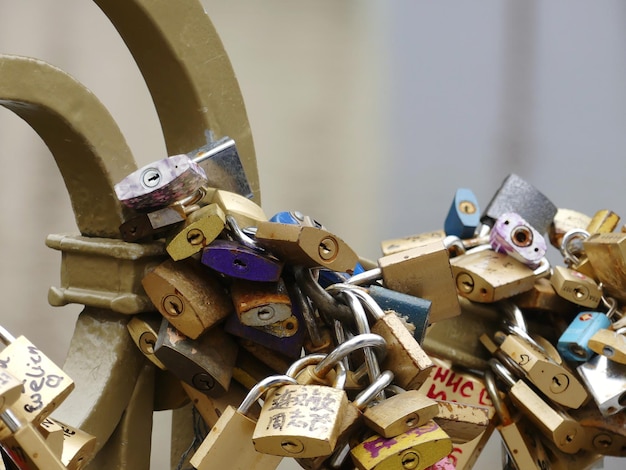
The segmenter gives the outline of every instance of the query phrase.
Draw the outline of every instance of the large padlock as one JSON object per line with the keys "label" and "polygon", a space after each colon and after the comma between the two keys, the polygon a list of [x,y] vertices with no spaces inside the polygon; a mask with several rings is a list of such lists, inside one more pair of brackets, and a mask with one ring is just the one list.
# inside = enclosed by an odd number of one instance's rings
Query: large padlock
{"label": "large padlock", "polygon": [[207,183],[206,175],[204,171],[186,155],[181,154],[156,161],[148,164],[131,173],[113,187],[119,200],[128,207],[140,211],[147,212],[168,206],[194,193]]}
{"label": "large padlock", "polygon": [[23,389],[19,398],[13,403],[13,408],[19,410],[20,416],[24,417],[25,421],[37,425],[62,403],[74,388],[74,382],[64,371],[55,364],[27,339],[23,335],[16,338],[0,326],[0,340],[8,346],[0,352],[0,369],[4,369],[23,383]]}
{"label": "large padlock", "polygon": [[232,304],[218,276],[213,272],[205,268],[194,260],[185,260],[177,262],[166,260],[147,274],[142,280],[142,284],[149,298],[161,314],[177,329],[186,336],[196,339],[205,331],[226,318],[233,310]]}
{"label": "large padlock", "polygon": [[253,435],[257,422],[247,415],[252,405],[266,393],[274,388],[296,383],[294,378],[284,375],[268,377],[255,386],[237,409],[231,406],[227,407],[189,462],[198,470],[220,470],[226,468],[237,470],[244,470],[258,468],[272,470],[280,464],[282,457],[261,453],[256,450],[252,440]]}
{"label": "large padlock", "polygon": [[515,174],[510,174],[504,180],[501,186],[496,192],[482,213],[481,218],[481,222],[491,227],[496,219],[506,212],[516,212],[540,233],[543,234],[547,232],[552,221],[557,212],[556,206],[544,195],[533,186],[522,178]]}
{"label": "large padlock", "polygon": [[181,380],[185,382],[210,396],[218,396],[228,391],[237,354],[237,346],[233,339],[218,327],[211,328],[196,340],[190,339],[177,330],[164,318],[161,325],[155,346],[155,355],[167,368],[171,372]]}

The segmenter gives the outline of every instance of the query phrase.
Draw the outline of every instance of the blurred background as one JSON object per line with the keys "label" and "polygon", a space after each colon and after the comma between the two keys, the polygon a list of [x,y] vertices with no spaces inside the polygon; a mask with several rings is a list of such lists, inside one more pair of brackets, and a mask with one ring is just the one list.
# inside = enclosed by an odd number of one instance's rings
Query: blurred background
{"label": "blurred background", "polygon": [[[297,209],[316,218],[367,258],[380,257],[379,241],[441,228],[457,187],[471,187],[484,207],[509,172],[517,173],[537,187],[558,206],[591,214],[604,207],[624,216],[626,132],[626,3],[616,0],[590,4],[581,0],[460,2],[321,0],[315,2],[202,0],[220,35],[239,79],[255,142],[265,213]],[[62,364],[80,306],[53,308],[46,303],[48,286],[59,285],[60,254],[44,246],[47,234],[77,231],[67,193],[51,155],[31,128],[5,108],[0,108],[0,153],[4,170],[0,192],[2,208],[0,291],[5,301],[1,321],[14,335],[24,334],[58,363]],[[0,53],[38,57],[70,73],[97,95],[119,124],[140,166],[166,156],[157,117],[136,65],[110,22],[93,3],[79,0],[0,1]],[[493,440],[476,468],[500,462],[499,444]],[[161,415],[155,424],[167,440],[167,414]],[[605,468],[620,468],[619,459],[605,459]],[[152,469],[167,468],[157,454]]]}

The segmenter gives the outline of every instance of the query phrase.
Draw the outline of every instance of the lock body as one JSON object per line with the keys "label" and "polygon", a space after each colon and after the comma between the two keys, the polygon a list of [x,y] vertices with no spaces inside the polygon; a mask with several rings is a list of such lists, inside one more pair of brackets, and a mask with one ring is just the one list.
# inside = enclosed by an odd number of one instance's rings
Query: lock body
{"label": "lock body", "polygon": [[594,399],[601,413],[605,416],[609,416],[617,413],[626,408],[626,366],[609,360],[608,358],[602,355],[597,355],[577,368],[578,372]]}
{"label": "lock body", "polygon": [[575,270],[560,266],[554,266],[550,281],[556,292],[562,297],[571,302],[581,306],[594,309],[600,304],[602,294],[602,290],[594,280],[588,276]]}
{"label": "lock body", "polygon": [[280,277],[283,267],[283,263],[275,258],[269,257],[259,252],[234,241],[224,240],[219,239],[214,241],[202,251],[201,263],[217,271],[230,277],[252,281],[273,282],[277,282]]}
{"label": "lock body", "polygon": [[470,189],[460,188],[456,192],[451,206],[444,222],[444,230],[446,235],[455,235],[462,239],[471,238],[480,222],[480,211],[477,199],[475,195]]}
{"label": "lock body", "polygon": [[199,252],[219,236],[225,226],[225,216],[221,208],[216,204],[211,204],[194,211],[189,215],[183,228],[170,239],[166,246],[166,250],[172,259],[176,261],[187,258]]}
{"label": "lock body", "polygon": [[292,316],[292,307],[290,298],[288,294],[286,285],[281,278],[276,282],[258,282],[238,280],[234,280],[230,287],[230,291],[235,310],[242,324],[255,327],[267,326],[279,322],[286,320]]}
{"label": "lock body", "polygon": [[609,328],[611,324],[610,319],[602,312],[585,311],[578,314],[559,338],[557,348],[562,357],[568,360],[578,362],[583,362],[588,360],[593,356],[594,352],[589,348],[588,343],[591,338],[598,330]]}
{"label": "lock body", "polygon": [[507,254],[533,269],[537,267],[539,263],[544,256],[547,248],[544,238],[535,228],[530,225],[518,214],[514,213],[504,213],[496,220],[489,234],[490,244],[495,251]]}
{"label": "lock body", "polygon": [[622,333],[607,329],[600,329],[590,338],[587,344],[589,348],[594,352],[605,356],[612,361],[622,364],[626,364],[626,336]]}

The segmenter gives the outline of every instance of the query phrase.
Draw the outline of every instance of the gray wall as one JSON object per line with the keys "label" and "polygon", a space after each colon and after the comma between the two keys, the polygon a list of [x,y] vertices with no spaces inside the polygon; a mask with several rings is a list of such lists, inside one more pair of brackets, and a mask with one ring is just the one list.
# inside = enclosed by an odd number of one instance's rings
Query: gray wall
{"label": "gray wall", "polygon": [[[256,144],[264,207],[268,214],[296,208],[317,218],[366,257],[377,258],[380,240],[441,228],[456,187],[472,187],[484,206],[507,173],[517,172],[547,194],[557,205],[592,214],[601,207],[623,212],[623,154],[626,149],[626,101],[625,6],[617,0],[593,4],[576,1],[389,2],[324,0],[315,2],[204,0],[204,4],[220,33],[240,81]],[[0,148],[5,168],[0,194],[4,203],[0,248],[4,261],[0,266],[0,290],[6,300],[1,322],[15,334],[24,334],[61,364],[79,307],[51,308],[46,303],[47,288],[58,284],[60,255],[43,245],[46,234],[76,230],[69,202],[54,162],[34,132],[11,113],[0,108]],[[0,52],[38,57],[68,71],[95,92],[116,118],[140,165],[166,156],[154,109],[131,58],[109,22],[92,3],[78,0],[0,1]],[[496,443],[477,466],[500,461]],[[614,460],[605,468],[618,468]]]}

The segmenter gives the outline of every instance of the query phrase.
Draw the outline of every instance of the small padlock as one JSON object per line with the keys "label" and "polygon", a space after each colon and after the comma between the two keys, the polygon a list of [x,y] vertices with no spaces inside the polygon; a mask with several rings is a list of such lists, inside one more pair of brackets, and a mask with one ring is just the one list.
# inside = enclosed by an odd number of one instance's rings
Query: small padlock
{"label": "small padlock", "polygon": [[224,229],[225,225],[225,215],[220,207],[216,204],[210,204],[193,212],[188,216],[184,226],[172,237],[167,241],[166,250],[172,259],[176,261],[184,259],[198,253],[219,236]]}
{"label": "small padlock", "polygon": [[548,468],[548,457],[543,446],[541,441],[530,431],[528,426],[524,420],[519,416],[513,419],[496,386],[495,375],[490,369],[485,372],[485,383],[490,397],[494,405],[499,421],[497,428],[501,436],[507,452],[509,456],[513,461],[517,469],[531,469],[544,470]]}
{"label": "small padlock", "polygon": [[154,350],[156,343],[162,319],[156,312],[134,315],[127,324],[127,328],[133,340],[142,353],[154,364],[161,370],[166,370],[166,367],[158,360],[154,354]]}
{"label": "small padlock", "polygon": [[622,302],[626,301],[626,233],[595,233],[583,241],[583,246],[588,260],[593,268],[597,280],[602,283],[605,294],[615,298]]}
{"label": "small padlock", "polygon": [[118,198],[125,206],[138,211],[147,212],[168,206],[194,193],[207,183],[206,175],[204,171],[186,155],[180,154],[150,163],[131,173],[115,185],[114,189]]}
{"label": "small padlock", "polygon": [[127,242],[135,242],[154,237],[158,235],[163,236],[169,232],[177,229],[186,219],[186,214],[182,205],[178,204],[174,204],[148,213],[137,214],[121,224],[119,228],[122,239]]}
{"label": "small padlock", "polygon": [[177,329],[186,336],[196,339],[206,330],[227,317],[233,310],[233,306],[218,276],[213,272],[205,268],[194,260],[185,260],[177,262],[168,259],[147,274],[142,280],[142,284],[149,298],[162,315]]}
{"label": "small padlock", "polygon": [[626,408],[626,365],[620,364],[609,360],[606,356],[600,355],[596,355],[595,357],[577,367],[578,372],[597,405],[600,411],[604,416],[608,416],[617,413]]}
{"label": "small padlock", "polygon": [[610,327],[611,323],[610,319],[605,313],[596,311],[585,311],[577,314],[576,316],[560,337],[557,344],[557,348],[562,357],[568,360],[576,362],[584,362],[590,359],[595,353],[588,347],[588,341],[598,330]]}
{"label": "small padlock", "polygon": [[580,450],[584,439],[584,429],[573,419],[560,410],[554,408],[546,402],[538,395],[522,380],[515,380],[508,370],[499,362],[495,359],[491,359],[489,363],[493,370],[505,383],[508,389],[507,393],[515,407],[545,436],[553,442],[563,452],[574,454]]}
{"label": "small padlock", "polygon": [[533,269],[537,268],[539,264],[545,255],[547,247],[543,236],[520,216],[517,213],[512,212],[503,214],[497,218],[490,232],[490,244],[495,251],[507,254]]}
{"label": "small padlock", "polygon": [[584,386],[567,368],[559,364],[535,345],[515,334],[504,335],[497,333],[495,338],[501,351],[509,357],[523,369],[528,380],[552,401],[566,407],[576,409],[586,402],[589,396]]}
{"label": "small padlock", "polygon": [[530,311],[561,314],[565,315],[575,313],[576,309],[576,305],[557,294],[549,279],[543,278],[539,278],[535,282],[530,290],[516,295],[509,299],[524,311]]}
{"label": "small padlock", "polygon": [[489,409],[486,407],[451,401],[440,400],[436,402],[438,406],[438,410],[433,419],[450,437],[453,443],[458,444],[466,443],[478,437],[481,433],[485,431],[490,422],[489,413]]}
{"label": "small padlock", "polygon": [[257,226],[255,237],[258,244],[274,253],[285,262],[310,267],[322,266],[335,271],[352,273],[359,259],[356,253],[341,239],[335,235],[321,228],[272,222],[260,222]]}
{"label": "small padlock", "polygon": [[253,194],[234,140],[227,136],[225,136],[215,142],[211,136],[208,140],[208,144],[186,154],[204,170],[207,176],[209,186],[236,193],[252,200]]}
{"label": "small padlock", "polygon": [[550,281],[557,294],[570,301],[578,305],[589,308],[595,308],[599,305],[602,295],[602,290],[593,279],[575,270],[567,268],[563,266],[553,266]]}
{"label": "small padlock", "polygon": [[62,432],[62,446],[61,460],[68,470],[79,470],[85,467],[95,455],[96,445],[96,438],[93,436],[77,428],[68,425],[48,416],[41,424],[43,426],[49,423],[53,426],[58,426]]}
{"label": "small padlock", "polygon": [[398,436],[391,438],[385,438],[375,434],[352,448],[350,454],[355,465],[360,469],[368,470],[373,469],[422,469],[437,462],[449,454],[452,449],[452,443],[449,437],[432,419],[426,424],[408,431]]}
{"label": "small padlock", "polygon": [[626,328],[622,328],[615,331],[607,329],[600,329],[592,335],[586,346],[594,352],[605,356],[612,361],[626,365]]}
{"label": "small padlock", "polygon": [[253,434],[257,423],[247,415],[252,405],[267,392],[272,389],[295,383],[295,379],[285,375],[267,377],[252,389],[238,408],[228,406],[224,411],[190,461],[191,465],[198,470],[220,470],[226,467],[239,470],[258,468],[272,470],[280,464],[283,458],[263,453],[256,450],[252,440]]}
{"label": "small padlock", "polygon": [[281,322],[288,319],[292,316],[292,305],[285,282],[281,279],[276,282],[258,282],[234,279],[230,286],[230,291],[235,310],[241,323],[248,326],[258,327],[270,325],[277,322]]}
{"label": "small padlock", "polygon": [[544,195],[533,186],[515,174],[510,174],[504,180],[501,186],[496,192],[482,214],[481,218],[481,222],[489,226],[493,226],[494,221],[503,214],[509,212],[514,212],[520,215],[524,219],[541,234],[547,233],[550,225],[557,212],[556,206]]}
{"label": "small padlock", "polygon": [[268,220],[267,216],[260,206],[250,199],[237,193],[219,189],[211,188],[207,189],[205,197],[198,203],[201,205],[206,205],[210,203],[216,203],[222,210],[226,216],[230,216],[234,218],[239,226],[243,228],[256,226],[259,222]]}
{"label": "small padlock", "polygon": [[377,262],[379,267],[352,277],[346,282],[353,284],[371,284],[375,281],[382,278],[384,287],[403,293],[432,301],[429,320],[432,323],[456,316],[460,313],[460,309],[456,293],[456,286],[451,268],[451,263],[448,251],[441,240],[423,244],[423,245],[379,258]]}
{"label": "small padlock", "polygon": [[272,282],[277,282],[280,277],[284,263],[276,258],[269,256],[235,241],[223,240],[218,239],[209,244],[202,252],[201,263],[221,273],[231,277],[253,281]]}
{"label": "small padlock", "polygon": [[443,242],[446,237],[446,232],[443,230],[437,230],[435,231],[427,232],[400,238],[385,240],[381,242],[381,250],[383,255],[389,255],[413,248],[420,247],[429,243],[439,241]]}
{"label": "small padlock", "polygon": [[[38,424],[63,402],[74,388],[74,382],[62,369],[57,366],[24,336],[20,336],[16,339],[6,330],[0,326],[0,340],[8,346],[0,352],[0,368],[5,370],[22,382],[24,386],[21,395],[12,405],[28,423]],[[31,431],[24,431],[28,434]]]}
{"label": "small padlock", "polygon": [[444,230],[447,235],[455,235],[462,239],[471,238],[480,222],[480,211],[477,198],[473,192],[469,189],[463,188],[459,188],[456,192],[451,206],[444,222]]}
{"label": "small padlock", "polygon": [[431,360],[395,313],[391,312],[386,314],[364,289],[348,284],[336,284],[331,289],[340,291],[348,289],[362,301],[366,309],[375,320],[371,327],[371,331],[382,336],[388,343],[388,355],[380,365],[385,369],[390,369],[394,374],[396,382],[400,387],[408,390],[417,388],[422,385],[429,375],[434,365]]}
{"label": "small padlock", "polygon": [[536,270],[532,269],[508,255],[491,250],[482,248],[477,251],[469,251],[464,255],[453,258],[450,261],[456,285],[459,295],[476,302],[495,302],[504,298],[508,298],[531,289],[538,278],[549,273],[549,263],[545,259]]}
{"label": "small padlock", "polygon": [[554,217],[548,230],[548,233],[550,242],[555,248],[560,249],[563,236],[571,230],[581,230],[586,228],[591,221],[590,217],[580,212],[574,210],[559,208]]}
{"label": "small padlock", "polygon": [[177,330],[164,318],[161,324],[155,347],[155,355],[167,368],[171,372],[181,380],[185,382],[210,396],[219,396],[227,391],[230,383],[237,353],[237,346],[233,339],[218,327],[211,328],[196,340],[190,339]]}
{"label": "small padlock", "polygon": [[588,404],[578,410],[572,411],[572,417],[578,421],[585,431],[586,438],[582,445],[583,449],[593,453],[598,453],[611,456],[622,457],[626,457],[626,413],[618,413],[608,416],[603,415],[592,400]]}

